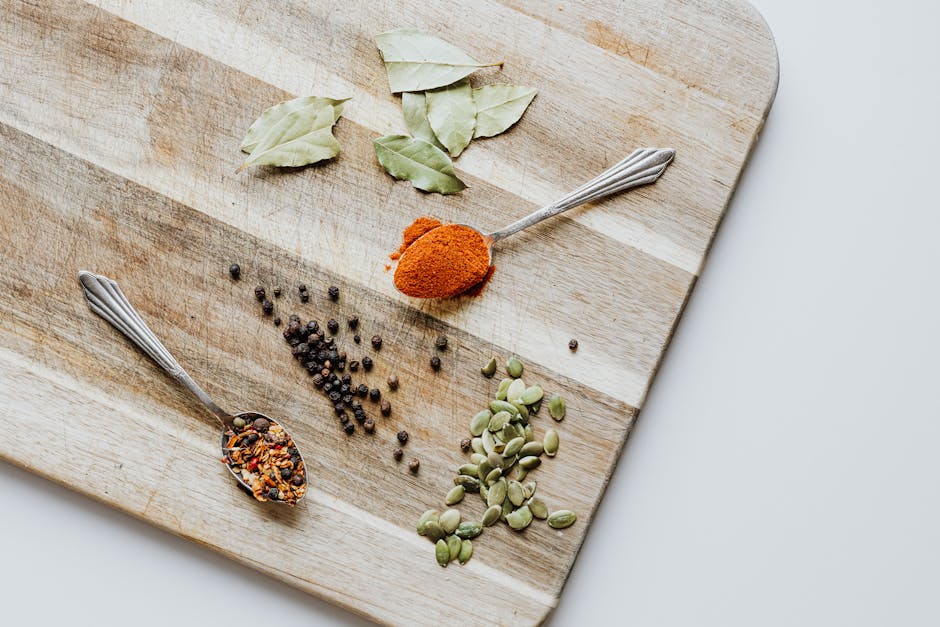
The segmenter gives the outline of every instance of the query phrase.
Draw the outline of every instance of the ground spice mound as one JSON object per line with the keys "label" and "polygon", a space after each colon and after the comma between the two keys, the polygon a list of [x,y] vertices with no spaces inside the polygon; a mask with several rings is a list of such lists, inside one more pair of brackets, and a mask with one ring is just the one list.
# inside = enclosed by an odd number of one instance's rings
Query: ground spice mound
{"label": "ground spice mound", "polygon": [[401,256],[394,277],[395,286],[405,295],[421,298],[443,298],[460,295],[485,280],[490,270],[488,245],[483,236],[475,230],[463,225],[449,224],[430,229],[425,235],[414,241]]}
{"label": "ground spice mound", "polygon": [[390,255],[390,259],[394,260],[398,260],[404,252],[412,243],[432,229],[442,226],[442,222],[436,219],[429,217],[419,217],[403,231],[403,240],[401,245],[398,250]]}

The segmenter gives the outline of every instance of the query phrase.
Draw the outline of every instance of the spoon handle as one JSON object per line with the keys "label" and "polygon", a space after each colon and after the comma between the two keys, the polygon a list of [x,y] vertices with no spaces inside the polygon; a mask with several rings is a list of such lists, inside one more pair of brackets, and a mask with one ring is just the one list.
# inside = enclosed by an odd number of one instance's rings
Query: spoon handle
{"label": "spoon handle", "polygon": [[232,417],[216,405],[180,365],[150,329],[122,292],[116,282],[104,276],[91,273],[83,270],[78,275],[87,302],[91,310],[107,321],[121,332],[175,379],[196,395],[203,404],[225,424],[229,423]]}
{"label": "spoon handle", "polygon": [[494,243],[548,218],[580,205],[627,189],[655,182],[675,157],[675,151],[670,149],[644,148],[635,150],[631,155],[580,187],[554,202],[489,235]]}

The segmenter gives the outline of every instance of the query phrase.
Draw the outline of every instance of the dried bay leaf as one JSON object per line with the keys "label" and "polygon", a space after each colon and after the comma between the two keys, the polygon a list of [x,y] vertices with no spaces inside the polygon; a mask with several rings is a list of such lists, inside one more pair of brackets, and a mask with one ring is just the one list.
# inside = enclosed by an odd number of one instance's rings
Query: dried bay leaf
{"label": "dried bay leaf", "polygon": [[343,104],[351,98],[336,99],[316,96],[306,96],[283,101],[265,110],[250,126],[240,148],[244,152],[249,153],[253,151],[261,137],[267,133],[270,129],[288,114],[311,105],[321,106],[330,105],[334,110],[334,123],[338,120],[342,112]]}
{"label": "dried bay leaf", "polygon": [[477,111],[468,80],[464,80],[445,87],[426,92],[427,104],[427,116],[430,126],[440,142],[447,148],[451,157],[457,157],[473,138]]}
{"label": "dried bay leaf", "polygon": [[407,127],[413,137],[423,140],[443,150],[444,146],[439,141],[428,121],[426,105],[426,97],[424,93],[404,92],[402,96],[402,112]]}
{"label": "dried bay leaf", "polygon": [[238,171],[253,165],[270,165],[282,167],[296,167],[306,165],[336,156],[340,151],[340,145],[332,134],[332,127],[336,118],[336,112],[333,106],[326,104],[311,104],[288,113],[279,119],[259,140]]}
{"label": "dried bay leaf", "polygon": [[499,66],[503,63],[480,63],[455,46],[431,35],[415,29],[396,29],[376,35],[375,40],[384,61],[392,93],[422,91],[449,85],[467,76],[482,67]]}
{"label": "dried bay leaf", "polygon": [[389,135],[374,140],[374,146],[378,160],[388,173],[397,179],[410,181],[414,187],[425,191],[451,195],[467,187],[456,175],[451,160],[446,153],[426,141],[403,135]]}
{"label": "dried bay leaf", "polygon": [[519,120],[538,92],[534,88],[504,84],[495,84],[473,89],[472,95],[476,110],[476,118],[474,138],[495,136],[505,131]]}

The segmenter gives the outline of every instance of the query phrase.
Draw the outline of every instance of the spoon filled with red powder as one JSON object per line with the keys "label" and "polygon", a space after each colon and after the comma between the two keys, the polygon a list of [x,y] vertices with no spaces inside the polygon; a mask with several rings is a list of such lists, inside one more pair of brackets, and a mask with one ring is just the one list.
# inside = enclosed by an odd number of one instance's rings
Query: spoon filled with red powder
{"label": "spoon filled with red powder", "polygon": [[418,298],[445,298],[466,294],[474,295],[480,291],[495,269],[491,262],[492,247],[501,240],[541,221],[588,202],[635,187],[655,182],[674,158],[675,150],[647,148],[637,150],[625,159],[564,197],[497,231],[487,234],[467,225],[442,223],[436,219],[425,217],[419,218],[404,231],[402,246],[390,257],[399,261],[394,274],[395,286],[404,294]]}

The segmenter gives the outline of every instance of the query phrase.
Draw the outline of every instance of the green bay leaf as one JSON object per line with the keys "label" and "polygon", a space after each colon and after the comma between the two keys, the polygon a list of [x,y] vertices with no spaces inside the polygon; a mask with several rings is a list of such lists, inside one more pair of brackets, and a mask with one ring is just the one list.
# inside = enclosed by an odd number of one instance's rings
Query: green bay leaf
{"label": "green bay leaf", "polygon": [[385,64],[392,93],[422,91],[448,85],[465,77],[482,67],[502,65],[499,63],[480,63],[455,46],[431,35],[415,29],[398,29],[381,33],[374,38]]}
{"label": "green bay leaf", "polygon": [[335,109],[330,105],[312,104],[286,114],[262,136],[239,170],[254,165],[270,165],[282,167],[298,167],[336,156],[340,151],[340,145],[332,134],[332,128],[335,118]]}
{"label": "green bay leaf", "polygon": [[312,105],[327,106],[332,106],[334,110],[334,123],[338,120],[342,112],[343,104],[351,98],[336,99],[316,96],[306,96],[283,101],[265,110],[251,125],[240,147],[243,152],[251,153],[261,138],[276,124],[288,114]]}
{"label": "green bay leaf", "polygon": [[456,175],[451,160],[446,153],[426,141],[403,135],[389,135],[374,140],[374,146],[378,160],[388,173],[399,180],[408,180],[415,187],[424,191],[448,194],[459,192],[467,186]]}
{"label": "green bay leaf", "polygon": [[505,131],[519,120],[528,106],[537,94],[537,90],[527,87],[505,84],[495,84],[473,89],[472,94],[476,109],[476,123],[473,137],[492,137]]}
{"label": "green bay leaf", "polygon": [[440,142],[446,147],[451,157],[457,157],[473,138],[477,110],[472,95],[472,91],[466,79],[436,90],[426,92],[427,104],[427,115],[430,126]]}
{"label": "green bay leaf", "polygon": [[425,93],[403,92],[402,97],[402,112],[407,127],[413,137],[423,140],[443,150],[444,146],[439,142],[427,119],[426,98]]}

